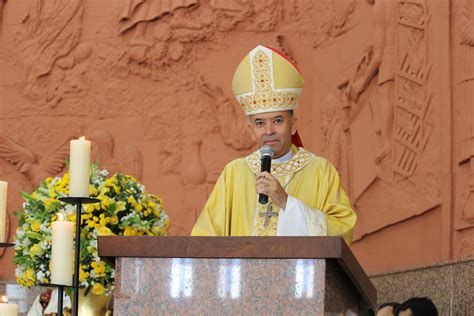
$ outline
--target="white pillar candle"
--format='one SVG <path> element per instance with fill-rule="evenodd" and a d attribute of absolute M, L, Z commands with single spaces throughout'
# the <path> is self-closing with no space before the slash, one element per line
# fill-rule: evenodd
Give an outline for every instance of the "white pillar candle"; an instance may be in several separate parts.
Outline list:
<path fill-rule="evenodd" d="M 7 214 L 6 210 L 7 200 L 7 191 L 8 183 L 4 181 L 0 181 L 0 242 L 5 243 L 3 242 L 7 242 L 6 229 Z"/>
<path fill-rule="evenodd" d="M 52 222 L 52 240 L 51 263 L 51 284 L 60 284 L 68 286 L 72 286 L 73 260 L 73 222 L 65 221 L 62 220 L 62 214 L 58 214 L 58 221 Z"/>
<path fill-rule="evenodd" d="M 82 137 L 77 140 L 72 140 L 70 143 L 70 166 L 69 195 L 71 197 L 89 197 L 89 178 L 90 160 L 90 156 L 91 142 Z"/>
<path fill-rule="evenodd" d="M 18 316 L 19 312 L 19 305 L 17 304 L 7 303 L 8 301 L 6 297 L 7 296 L 2 296 L 2 300 L 3 302 L 4 303 L 0 302 L 0 315 L 3 316 Z"/>

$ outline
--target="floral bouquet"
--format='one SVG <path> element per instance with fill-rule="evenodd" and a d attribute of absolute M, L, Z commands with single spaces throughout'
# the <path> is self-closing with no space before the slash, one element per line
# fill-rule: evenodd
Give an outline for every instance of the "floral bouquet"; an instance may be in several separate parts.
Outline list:
<path fill-rule="evenodd" d="M 98 256 L 97 245 L 97 235 L 114 235 L 137 236 L 143 235 L 156 236 L 166 235 L 169 224 L 168 217 L 163 208 L 163 203 L 158 196 L 147 193 L 144 187 L 132 176 L 117 173 L 110 177 L 107 170 L 99 170 L 98 165 L 92 165 L 89 189 L 90 197 L 100 199 L 100 203 L 84 205 L 81 220 L 81 245 L 80 254 L 81 262 L 79 278 L 80 285 L 86 287 L 86 293 L 91 292 L 98 295 L 104 294 L 110 295 L 114 287 L 115 270 Z M 40 185 L 31 195 L 22 191 L 22 195 L 25 200 L 22 210 L 16 213 L 20 221 L 15 237 L 15 254 L 13 261 L 17 266 L 15 273 L 18 283 L 23 286 L 32 287 L 39 283 L 49 283 L 51 274 L 50 267 L 51 244 L 52 240 L 51 229 L 51 222 L 57 219 L 57 213 L 61 213 L 66 220 L 76 222 L 76 206 L 60 202 L 58 198 L 67 197 L 69 188 L 69 173 L 61 177 L 47 178 Z"/>

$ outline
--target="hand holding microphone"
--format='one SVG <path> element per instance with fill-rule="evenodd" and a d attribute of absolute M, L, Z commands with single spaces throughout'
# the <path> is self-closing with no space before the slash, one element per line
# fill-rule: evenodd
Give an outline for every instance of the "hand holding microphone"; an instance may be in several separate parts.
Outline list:
<path fill-rule="evenodd" d="M 264 146 L 261 150 L 261 173 L 257 176 L 256 181 L 256 190 L 259 195 L 259 203 L 264 204 L 268 203 L 269 196 L 272 200 L 272 202 L 281 208 L 286 208 L 287 199 L 288 195 L 287 194 L 276 177 L 275 177 L 270 173 L 271 169 L 271 159 L 273 155 L 273 152 L 270 146 Z M 264 149 L 266 147 L 269 149 Z"/>
<path fill-rule="evenodd" d="M 269 146 L 265 145 L 260 149 L 261 157 L 261 172 L 266 172 L 270 173 L 271 169 L 271 162 L 274 152 L 273 154 L 273 149 Z M 259 203 L 262 204 L 267 204 L 268 202 L 268 195 L 261 193 L 259 195 Z"/>

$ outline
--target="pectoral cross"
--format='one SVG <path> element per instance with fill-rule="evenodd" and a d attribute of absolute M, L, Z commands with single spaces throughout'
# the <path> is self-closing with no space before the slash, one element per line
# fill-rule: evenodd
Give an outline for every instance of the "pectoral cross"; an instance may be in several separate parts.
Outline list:
<path fill-rule="evenodd" d="M 272 204 L 270 203 L 268 203 L 265 212 L 259 212 L 259 216 L 261 217 L 265 216 L 264 227 L 266 227 L 269 225 L 269 221 L 270 217 L 274 215 L 278 215 L 278 212 L 272 212 Z"/>

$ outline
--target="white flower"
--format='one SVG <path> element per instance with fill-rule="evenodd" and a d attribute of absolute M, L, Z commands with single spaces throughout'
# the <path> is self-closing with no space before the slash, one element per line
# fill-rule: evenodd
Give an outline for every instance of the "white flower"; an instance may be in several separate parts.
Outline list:
<path fill-rule="evenodd" d="M 36 276 L 37 280 L 43 280 L 45 276 L 45 273 L 42 271 L 38 271 L 40 272 L 37 272 Z"/>

